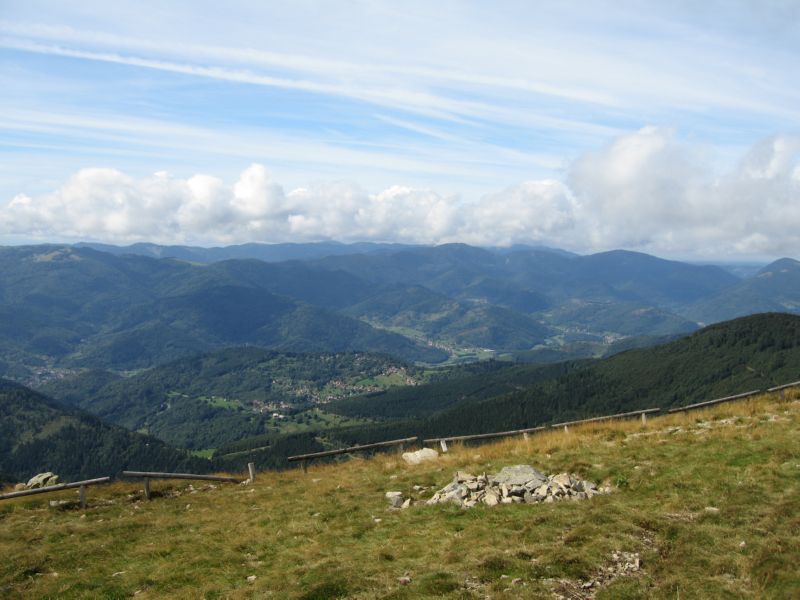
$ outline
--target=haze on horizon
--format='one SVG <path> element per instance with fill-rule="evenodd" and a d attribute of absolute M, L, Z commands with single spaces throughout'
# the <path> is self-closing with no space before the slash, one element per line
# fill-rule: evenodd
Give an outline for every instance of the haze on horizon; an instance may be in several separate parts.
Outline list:
<path fill-rule="evenodd" d="M 471 2 L 409 3 L 371 2 L 325 3 L 232 2 L 223 7 L 198 2 L 51 2 L 35 0 L 0 4 L 0 149 L 0 243 L 91 240 L 120 244 L 145 241 L 168 244 L 219 245 L 249 242 L 378 241 L 430 244 L 461 242 L 477 245 L 544 244 L 583 253 L 620 247 L 683 259 L 740 260 L 796 256 L 800 240 L 800 5 L 795 1 L 677 2 Z"/>

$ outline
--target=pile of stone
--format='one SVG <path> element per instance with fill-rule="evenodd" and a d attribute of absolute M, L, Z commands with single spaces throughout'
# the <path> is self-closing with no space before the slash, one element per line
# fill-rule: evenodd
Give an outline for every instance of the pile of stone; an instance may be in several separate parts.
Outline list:
<path fill-rule="evenodd" d="M 427 504 L 454 503 L 467 509 L 481 503 L 491 506 L 499 504 L 524 503 L 531 504 L 542 502 L 547 503 L 563 500 L 582 500 L 611 490 L 604 488 L 599 488 L 595 483 L 583 480 L 568 473 L 547 476 L 528 465 L 518 465 L 503 468 L 498 474 L 476 476 L 462 472 L 456 472 L 453 482 L 434 494 Z"/>
<path fill-rule="evenodd" d="M 27 483 L 20 483 L 15 486 L 15 491 L 19 491 L 39 488 L 53 486 L 60 483 L 59 477 L 55 474 L 51 472 L 46 472 L 38 474 L 30 479 Z"/>

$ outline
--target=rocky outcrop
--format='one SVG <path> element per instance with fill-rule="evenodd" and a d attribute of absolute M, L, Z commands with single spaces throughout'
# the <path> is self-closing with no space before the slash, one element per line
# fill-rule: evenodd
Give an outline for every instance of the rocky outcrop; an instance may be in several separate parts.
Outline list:
<path fill-rule="evenodd" d="M 25 485 L 25 489 L 34 489 L 56 485 L 60 482 L 58 476 L 51 472 L 46 472 L 37 475 L 30 479 Z"/>
<path fill-rule="evenodd" d="M 452 482 L 434 494 L 427 504 L 453 503 L 468 509 L 480 503 L 492 506 L 499 504 L 524 503 L 531 504 L 542 502 L 547 503 L 564 500 L 582 500 L 611 490 L 607 488 L 599 488 L 596 484 L 567 473 L 547 476 L 528 465 L 518 465 L 505 468 L 495 475 L 484 474 L 477 476 L 457 471 Z"/>

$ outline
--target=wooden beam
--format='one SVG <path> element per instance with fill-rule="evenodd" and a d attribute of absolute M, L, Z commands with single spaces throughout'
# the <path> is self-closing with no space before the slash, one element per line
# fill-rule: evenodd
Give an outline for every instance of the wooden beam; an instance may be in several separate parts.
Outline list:
<path fill-rule="evenodd" d="M 641 415 L 645 415 L 653 413 L 660 412 L 661 408 L 652 408 L 643 410 L 633 411 L 611 415 L 590 418 L 566 422 L 557 423 L 550 426 L 554 428 L 559 427 L 572 426 L 581 424 L 597 422 L 614 419 L 636 417 Z"/>
<path fill-rule="evenodd" d="M 483 434 L 467 435 L 425 439 L 424 444 L 432 444 L 443 441 L 446 442 L 462 441 L 478 439 L 485 439 L 497 437 L 503 437 L 524 434 L 539 431 L 546 429 L 545 425 L 539 427 Z"/>
<path fill-rule="evenodd" d="M 181 479 L 198 480 L 217 481 L 238 483 L 242 480 L 236 477 L 212 475 L 177 473 L 146 472 L 132 471 L 123 471 L 122 475 L 126 477 L 136 477 L 160 479 Z"/>
<path fill-rule="evenodd" d="M 291 462 L 298 461 L 303 461 L 311 459 L 362 451 L 376 448 L 387 447 L 409 443 L 417 442 L 418 437 L 407 438 L 361 445 L 340 449 L 300 455 L 291 456 L 286 459 Z"/>
<path fill-rule="evenodd" d="M 795 382 L 789 383 L 769 388 L 765 391 L 770 392 L 781 391 L 793 387 L 800 386 L 800 380 Z"/>
<path fill-rule="evenodd" d="M 668 413 L 675 413 L 710 406 L 717 404 L 744 398 L 764 393 L 762 390 L 755 390 L 747 392 L 711 400 L 680 407 L 672 408 L 668 410 Z"/>
<path fill-rule="evenodd" d="M 111 477 L 104 477 L 94 479 L 81 481 L 77 482 L 60 484 L 41 488 L 11 492 L 4 494 L 0 494 L 0 500 L 54 492 L 82 487 L 107 483 L 111 481 Z"/>

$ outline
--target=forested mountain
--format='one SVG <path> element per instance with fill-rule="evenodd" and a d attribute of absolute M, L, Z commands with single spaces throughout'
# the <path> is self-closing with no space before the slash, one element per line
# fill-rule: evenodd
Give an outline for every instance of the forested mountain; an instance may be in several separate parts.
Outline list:
<path fill-rule="evenodd" d="M 302 297 L 302 289 L 314 286 L 336 306 L 337 288 L 356 298 L 362 298 L 368 287 L 351 278 L 297 267 L 290 282 L 281 277 L 282 270 L 258 261 L 233 261 L 205 267 L 177 261 L 128 256 L 120 257 L 90 249 L 54 246 L 0 248 L 0 358 L 8 365 L 49 365 L 125 369 L 146 367 L 174 358 L 225 345 L 248 344 L 294 351 L 342 351 L 365 350 L 389 353 L 412 360 L 441 360 L 447 354 L 395 333 L 377 330 L 361 321 L 271 291 L 291 291 Z"/>
<path fill-rule="evenodd" d="M 280 431 L 284 425 L 294 425 L 291 415 L 316 406 L 323 406 L 334 399 L 383 390 L 395 386 L 414 386 L 422 374 L 418 369 L 388 356 L 359 353 L 331 353 L 309 354 L 283 353 L 250 347 L 225 349 L 174 361 L 127 378 L 118 377 L 103 371 L 91 371 L 45 385 L 43 391 L 65 403 L 73 404 L 109 422 L 137 431 L 149 433 L 175 446 L 193 449 L 213 448 L 245 437 Z"/>
<path fill-rule="evenodd" d="M 690 333 L 701 322 L 763 310 L 794 311 L 800 304 L 797 262 L 786 259 L 764 269 L 757 276 L 743 280 L 718 267 L 692 265 L 622 250 L 582 256 L 546 248 L 483 249 L 455 243 L 432 247 L 383 244 L 324 244 L 254 245 L 211 249 L 141 245 L 125 248 L 52 245 L 0 248 L 0 375 L 35 384 L 76 369 L 127 370 L 149 368 L 171 360 L 222 347 L 247 345 L 292 352 L 378 352 L 419 363 L 458 362 L 491 356 L 540 362 L 603 356 L 620 340 L 632 345 L 665 336 Z M 267 260 L 247 259 L 218 260 L 232 256 L 261 256 Z M 182 260 L 138 255 L 130 252 L 178 257 Z M 290 256 L 304 259 L 272 262 Z"/>
<path fill-rule="evenodd" d="M 202 263 L 210 263 L 234 259 L 255 259 L 267 262 L 279 262 L 293 260 L 305 260 L 345 254 L 360 254 L 378 252 L 390 252 L 412 247 L 404 244 L 363 242 L 347 244 L 336 242 L 318 242 L 316 243 L 278 243 L 274 244 L 254 243 L 217 247 L 180 246 L 176 245 L 165 246 L 149 243 L 138 243 L 127 246 L 119 246 L 97 243 L 78 243 L 76 247 L 85 247 L 118 255 L 137 255 L 155 258 L 169 258 Z"/>
<path fill-rule="evenodd" d="M 152 437 L 130 432 L 120 427 L 109 425 L 78 409 L 64 406 L 45 396 L 8 380 L 0 379 L 0 472 L 12 480 L 23 481 L 40 472 L 53 471 L 65 481 L 112 475 L 126 469 L 147 470 L 208 470 L 212 467 L 209 461 L 192 457 Z"/>
<path fill-rule="evenodd" d="M 352 417 L 369 415 L 384 422 L 319 433 L 327 445 L 347 445 L 414 435 L 435 436 L 480 433 L 530 427 L 555 422 L 654 407 L 667 408 L 745 391 L 764 388 L 800 379 L 800 317 L 786 314 L 764 314 L 742 318 L 708 327 L 682 339 L 654 348 L 631 350 L 600 361 L 582 361 L 545 366 L 516 366 L 491 370 L 479 375 L 407 389 L 399 389 L 331 403 L 325 410 Z M 227 452 L 271 444 L 269 437 L 239 442 L 220 451 Z M 278 465 L 277 450 L 267 449 L 254 455 Z"/>
<path fill-rule="evenodd" d="M 700 322 L 710 323 L 755 313 L 773 311 L 800 313 L 800 262 L 786 257 L 772 263 L 761 269 L 752 277 L 743 280 L 723 292 L 698 302 L 684 311 L 685 315 Z"/>

